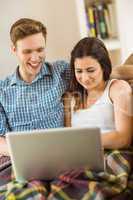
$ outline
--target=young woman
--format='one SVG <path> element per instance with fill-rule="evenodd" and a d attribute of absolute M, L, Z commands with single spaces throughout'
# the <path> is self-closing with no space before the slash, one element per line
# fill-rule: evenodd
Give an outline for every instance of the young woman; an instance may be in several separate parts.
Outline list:
<path fill-rule="evenodd" d="M 131 143 L 132 137 L 132 104 L 132 90 L 127 82 L 123 80 L 118 80 L 114 79 L 110 80 L 110 76 L 112 69 L 111 63 L 108 52 L 103 43 L 103 42 L 96 38 L 87 37 L 79 41 L 73 49 L 71 55 L 71 60 L 70 64 L 72 72 L 72 78 L 69 91 L 64 97 L 65 109 L 65 125 L 74 127 L 79 126 L 96 126 L 100 128 L 102 133 L 102 143 L 104 148 L 112 149 L 116 149 L 128 147 Z"/>

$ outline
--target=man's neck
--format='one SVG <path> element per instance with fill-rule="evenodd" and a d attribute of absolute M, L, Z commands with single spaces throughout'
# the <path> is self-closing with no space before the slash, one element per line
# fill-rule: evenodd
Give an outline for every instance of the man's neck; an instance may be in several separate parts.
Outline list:
<path fill-rule="evenodd" d="M 20 67 L 19 66 L 18 72 L 18 76 L 19 74 L 20 79 L 27 83 L 30 83 L 28 84 L 32 83 L 32 81 L 37 77 L 34 75 L 29 75 L 29 76 L 24 74 Z"/>

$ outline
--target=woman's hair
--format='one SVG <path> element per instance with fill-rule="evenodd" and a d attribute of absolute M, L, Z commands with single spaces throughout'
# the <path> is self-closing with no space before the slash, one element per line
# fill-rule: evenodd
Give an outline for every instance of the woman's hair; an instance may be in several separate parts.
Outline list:
<path fill-rule="evenodd" d="M 101 67 L 102 68 L 104 81 L 105 81 L 109 80 L 112 69 L 112 66 L 110 58 L 107 50 L 103 42 L 97 38 L 91 37 L 87 37 L 82 39 L 76 44 L 71 53 L 70 68 L 71 66 L 72 79 L 71 79 L 69 91 L 73 94 L 76 100 L 76 104 L 75 109 L 79 109 L 80 107 L 84 108 L 85 103 L 87 94 L 87 92 L 84 88 L 84 87 L 79 84 L 76 79 L 75 74 L 74 64 L 76 58 L 83 58 L 87 56 L 92 57 L 92 58 L 97 60 Z"/>
<path fill-rule="evenodd" d="M 44 37 L 45 41 L 46 39 L 47 31 L 45 26 L 39 21 L 32 19 L 26 18 L 22 18 L 18 20 L 12 25 L 12 26 L 10 30 L 10 36 L 12 43 L 16 46 L 17 41 L 21 39 L 23 39 L 28 36 L 38 33 L 42 33 Z"/>

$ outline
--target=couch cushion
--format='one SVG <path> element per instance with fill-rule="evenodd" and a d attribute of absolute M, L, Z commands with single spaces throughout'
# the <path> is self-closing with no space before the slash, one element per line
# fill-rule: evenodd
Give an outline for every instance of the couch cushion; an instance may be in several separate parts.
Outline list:
<path fill-rule="evenodd" d="M 111 75 L 111 79 L 114 78 L 118 79 L 122 79 L 128 81 L 132 88 L 133 88 L 133 65 L 121 65 L 123 66 L 119 66 L 113 67 Z"/>
<path fill-rule="evenodd" d="M 124 65 L 133 65 L 133 54 L 130 54 L 129 56 L 124 63 Z"/>

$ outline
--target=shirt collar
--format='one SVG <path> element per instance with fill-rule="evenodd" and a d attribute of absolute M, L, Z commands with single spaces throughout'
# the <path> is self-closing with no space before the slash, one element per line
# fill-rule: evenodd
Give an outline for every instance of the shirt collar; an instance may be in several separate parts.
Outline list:
<path fill-rule="evenodd" d="M 43 63 L 42 67 L 39 73 L 36 77 L 32 82 L 31 84 L 42 78 L 44 76 L 50 76 L 52 75 L 51 68 L 51 64 L 47 62 Z M 18 66 L 14 74 L 12 75 L 10 83 L 11 86 L 15 84 L 15 85 L 18 84 L 26 85 L 29 84 L 24 81 L 20 79 L 18 70 L 19 68 L 19 66 Z"/>

